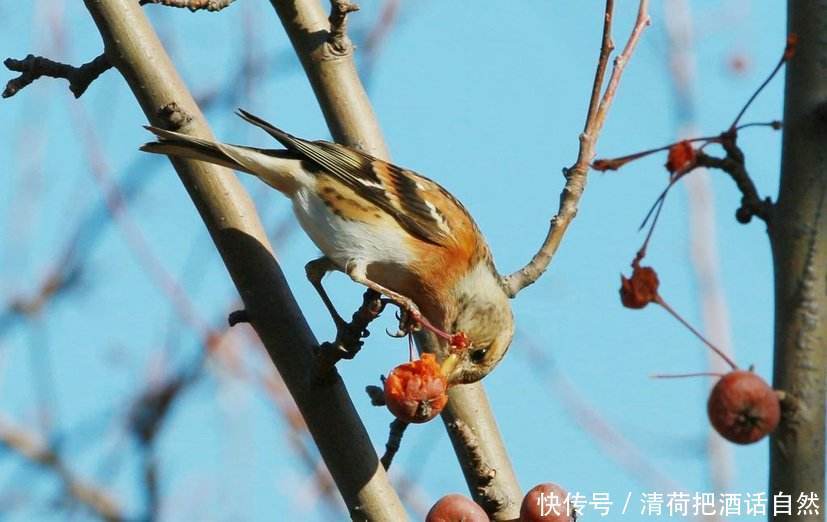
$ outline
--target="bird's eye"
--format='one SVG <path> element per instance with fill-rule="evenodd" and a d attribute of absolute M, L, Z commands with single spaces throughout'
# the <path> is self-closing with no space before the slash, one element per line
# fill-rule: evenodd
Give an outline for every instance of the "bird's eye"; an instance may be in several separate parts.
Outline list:
<path fill-rule="evenodd" d="M 470 353 L 470 358 L 472 362 L 479 364 L 483 361 L 488 350 L 487 348 L 482 348 L 474 350 Z"/>

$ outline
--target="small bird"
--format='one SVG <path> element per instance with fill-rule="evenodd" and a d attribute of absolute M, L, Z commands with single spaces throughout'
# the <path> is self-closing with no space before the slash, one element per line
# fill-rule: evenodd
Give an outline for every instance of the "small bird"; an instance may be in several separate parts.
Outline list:
<path fill-rule="evenodd" d="M 391 299 L 414 318 L 440 332 L 464 332 L 471 346 L 454 354 L 447 381 L 452 384 L 476 382 L 489 373 L 504 356 L 513 338 L 514 324 L 510 303 L 484 237 L 464 206 L 439 184 L 425 177 L 349 147 L 325 141 L 309 141 L 292 136 L 244 110 L 237 111 L 243 119 L 265 130 L 287 150 L 264 149 L 219 143 L 153 127 L 146 127 L 159 138 L 140 147 L 144 151 L 205 161 L 252 174 L 290 199 L 300 225 L 324 255 L 306 264 L 307 275 L 339 328 L 347 326 L 322 286 L 321 279 L 329 271 L 339 270 L 355 281 Z"/>

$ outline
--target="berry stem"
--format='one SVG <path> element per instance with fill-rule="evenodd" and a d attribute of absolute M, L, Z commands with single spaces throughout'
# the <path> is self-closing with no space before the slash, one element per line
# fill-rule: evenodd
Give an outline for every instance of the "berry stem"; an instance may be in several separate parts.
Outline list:
<path fill-rule="evenodd" d="M 656 374 L 650 375 L 650 378 L 661 379 L 685 378 L 694 377 L 701 377 L 705 376 L 722 378 L 724 374 L 720 373 L 712 372 L 694 372 L 696 373 L 674 374 Z"/>
<path fill-rule="evenodd" d="M 790 45 L 789 41 L 782 56 L 774 68 L 769 75 L 752 95 L 738 114 L 730 127 L 731 130 L 735 130 L 741 118 L 752 103 L 778 72 L 791 56 Z"/>
<path fill-rule="evenodd" d="M 669 313 L 687 328 L 707 346 L 714 352 L 719 355 L 722 359 L 728 363 L 732 370 L 737 370 L 738 368 L 736 364 L 723 352 L 706 339 L 703 335 L 692 326 L 664 301 L 660 295 L 655 297 L 655 302 L 664 308 Z"/>

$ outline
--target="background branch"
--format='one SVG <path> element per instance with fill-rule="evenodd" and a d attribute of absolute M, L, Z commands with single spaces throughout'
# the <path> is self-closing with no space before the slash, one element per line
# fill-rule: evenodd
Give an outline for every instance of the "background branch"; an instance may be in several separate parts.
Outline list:
<path fill-rule="evenodd" d="M 404 520 L 405 513 L 397 496 L 389 484 L 366 432 L 338 375 L 321 386 L 309 378 L 313 362 L 312 349 L 317 343 L 288 288 L 251 201 L 234 176 L 227 170 L 195 161 L 174 160 L 173 164 L 205 222 L 250 315 L 252 322 L 306 420 L 309 429 L 349 508 L 352 518 L 359 520 Z M 139 4 L 126 0 L 84 0 L 103 38 L 107 56 L 125 78 L 152 125 L 169 128 L 174 125 L 184 132 L 206 138 L 212 135 L 199 109 L 178 76 Z M 175 106 L 174 112 L 160 109 Z"/>
<path fill-rule="evenodd" d="M 123 519 L 118 503 L 105 491 L 98 486 L 82 480 L 67 468 L 60 456 L 52 449 L 37 435 L 12 425 L 4 419 L 0 417 L 0 444 L 20 455 L 31 462 L 54 471 L 64 484 L 68 493 L 76 500 L 91 510 L 102 519 L 109 521 L 119 521 Z"/>

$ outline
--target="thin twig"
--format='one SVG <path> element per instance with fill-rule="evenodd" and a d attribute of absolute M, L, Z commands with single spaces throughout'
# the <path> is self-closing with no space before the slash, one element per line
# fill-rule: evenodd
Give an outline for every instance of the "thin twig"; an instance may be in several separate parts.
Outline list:
<path fill-rule="evenodd" d="M 169 7 L 182 8 L 188 9 L 192 12 L 200 10 L 206 10 L 211 12 L 220 11 L 228 6 L 236 0 L 140 0 L 139 5 L 157 4 Z"/>
<path fill-rule="evenodd" d="M 55 61 L 42 57 L 29 54 L 26 58 L 19 60 L 9 58 L 4 61 L 4 65 L 11 71 L 20 72 L 20 76 L 9 81 L 2 95 L 3 99 L 13 96 L 22 89 L 41 77 L 63 78 L 69 80 L 69 88 L 75 98 L 79 98 L 93 81 L 113 66 L 103 53 L 89 62 L 77 67 Z"/>
<path fill-rule="evenodd" d="M 388 439 L 386 443 L 386 449 L 380 461 L 385 469 L 389 469 L 393 459 L 400 447 L 403 435 L 409 423 L 399 419 L 395 418 L 390 424 Z"/>
<path fill-rule="evenodd" d="M 589 165 L 593 157 L 597 141 L 608 111 L 614 98 L 623 72 L 639 40 L 644 29 L 649 23 L 648 0 L 640 0 L 635 24 L 621 54 L 617 56 L 605 91 L 599 96 L 602 88 L 604 74 L 613 45 L 611 35 L 613 12 L 613 0 L 607 0 L 606 5 L 602 43 L 591 97 L 591 101 L 583 133 L 580 136 L 580 146 L 577 160 L 571 168 L 565 170 L 566 183 L 561 194 L 558 212 L 552 219 L 546 238 L 538 251 L 526 266 L 503 278 L 503 284 L 509 296 L 514 297 L 520 290 L 536 281 L 547 268 L 569 225 L 576 215 L 579 201 L 585 188 Z"/>
<path fill-rule="evenodd" d="M 363 345 L 362 338 L 369 336 L 368 325 L 382 313 L 387 302 L 381 298 L 381 295 L 373 290 L 369 289 L 364 292 L 362 305 L 354 312 L 351 322 L 343 327 L 338 329 L 336 339 L 332 342 L 322 343 L 317 351 L 317 376 L 322 376 L 329 372 L 337 362 L 343 359 L 351 359 L 356 355 Z"/>
<path fill-rule="evenodd" d="M 5 419 L 0 418 L 0 444 L 35 464 L 51 470 L 59 477 L 64 484 L 68 493 L 76 500 L 92 511 L 98 516 L 107 521 L 119 521 L 124 519 L 117 502 L 102 487 L 82 480 L 67 468 L 60 455 L 52 449 L 37 435 L 14 426 Z"/>

